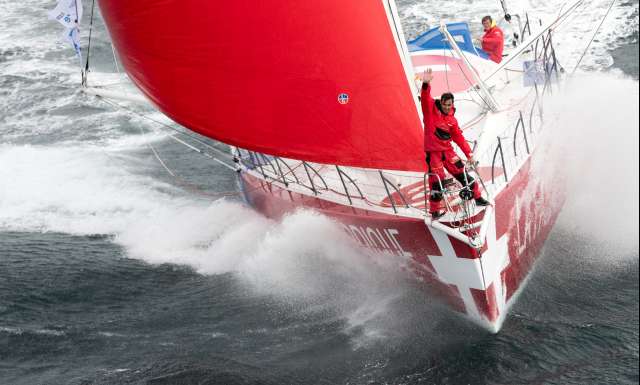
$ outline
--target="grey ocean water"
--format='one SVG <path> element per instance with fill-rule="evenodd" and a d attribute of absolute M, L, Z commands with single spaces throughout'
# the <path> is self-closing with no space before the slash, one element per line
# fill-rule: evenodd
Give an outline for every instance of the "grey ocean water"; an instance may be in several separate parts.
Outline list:
<path fill-rule="evenodd" d="M 638 1 L 617 2 L 584 61 L 580 73 L 549 109 L 557 113 L 549 147 L 559 148 L 565 157 L 548 165 L 566 169 L 569 193 L 566 205 L 547 242 L 535 270 L 499 334 L 488 334 L 428 298 L 420 288 L 406 281 L 393 264 L 381 257 L 364 255 L 330 221 L 310 212 L 298 212 L 280 222 L 271 222 L 243 205 L 233 173 L 171 141 L 154 123 L 78 92 L 79 72 L 71 50 L 58 40 L 59 27 L 44 17 L 54 1 L 34 0 L 0 2 L 3 26 L 0 30 L 0 384 L 638 384 Z M 436 22 L 432 9 L 446 9 L 444 17 L 476 20 L 485 13 L 498 13 L 498 1 L 427 2 L 397 1 L 408 38 Z M 98 15 L 91 44 L 94 71 L 113 71 L 109 39 Z M 609 3 L 595 1 L 591 13 L 576 18 L 561 33 L 586 36 Z M 554 11 L 561 2 L 520 2 L 515 5 Z M 152 156 L 150 143 L 181 179 L 171 177 Z M 563 59 L 568 70 L 576 53 Z"/>

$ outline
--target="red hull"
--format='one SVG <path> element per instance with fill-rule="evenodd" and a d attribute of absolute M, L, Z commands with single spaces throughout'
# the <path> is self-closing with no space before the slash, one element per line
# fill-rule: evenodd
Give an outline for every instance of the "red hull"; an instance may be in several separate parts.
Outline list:
<path fill-rule="evenodd" d="M 240 177 L 245 197 L 249 204 L 268 217 L 276 218 L 299 208 L 310 208 L 334 218 L 344 226 L 345 231 L 364 247 L 397 255 L 410 261 L 411 269 L 417 278 L 425 282 L 440 295 L 456 310 L 466 314 L 491 330 L 498 331 L 515 294 L 528 276 L 562 206 L 564 195 L 558 184 L 530 177 L 532 173 L 531 160 L 528 160 L 504 189 L 495 198 L 495 214 L 492 218 L 480 253 L 473 247 L 441 231 L 426 224 L 424 220 L 377 212 L 336 203 L 285 189 L 282 184 L 264 180 L 247 172 L 241 172 Z"/>

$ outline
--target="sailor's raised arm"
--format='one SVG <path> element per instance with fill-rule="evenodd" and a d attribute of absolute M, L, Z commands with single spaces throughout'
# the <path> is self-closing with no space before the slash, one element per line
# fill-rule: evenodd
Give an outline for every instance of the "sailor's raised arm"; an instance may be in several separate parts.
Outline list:
<path fill-rule="evenodd" d="M 432 68 L 428 68 L 427 70 L 423 72 L 422 78 L 421 97 L 421 104 L 423 115 L 432 114 L 435 107 L 435 102 L 431 94 L 431 88 L 430 83 L 433 78 Z"/>

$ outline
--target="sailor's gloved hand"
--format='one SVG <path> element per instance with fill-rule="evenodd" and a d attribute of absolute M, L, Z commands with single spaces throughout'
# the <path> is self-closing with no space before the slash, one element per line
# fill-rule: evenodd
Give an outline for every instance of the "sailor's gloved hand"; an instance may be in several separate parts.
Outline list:
<path fill-rule="evenodd" d="M 469 158 L 468 156 L 467 159 L 467 164 L 468 166 L 473 168 L 476 167 L 478 162 L 474 159 L 473 154 L 470 154 Z"/>

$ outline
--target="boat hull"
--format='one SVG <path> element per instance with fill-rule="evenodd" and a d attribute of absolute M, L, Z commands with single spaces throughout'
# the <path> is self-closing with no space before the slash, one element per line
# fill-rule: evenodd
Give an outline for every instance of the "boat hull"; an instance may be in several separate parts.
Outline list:
<path fill-rule="evenodd" d="M 342 225 L 346 233 L 364 247 L 398 257 L 416 279 L 427 284 L 430 293 L 434 293 L 449 304 L 451 308 L 464 314 L 493 333 L 499 330 L 510 306 L 532 270 L 536 259 L 560 211 L 564 198 L 564 192 L 557 181 L 535 177 L 530 157 L 496 198 L 493 213 L 489 215 L 485 240 L 481 248 L 476 248 L 431 225 L 428 220 L 378 212 L 324 200 L 317 196 L 290 191 L 280 183 L 266 180 L 246 171 L 239 172 L 239 178 L 246 201 L 257 210 L 268 217 L 277 218 L 301 208 L 315 210 L 334 219 Z"/>

